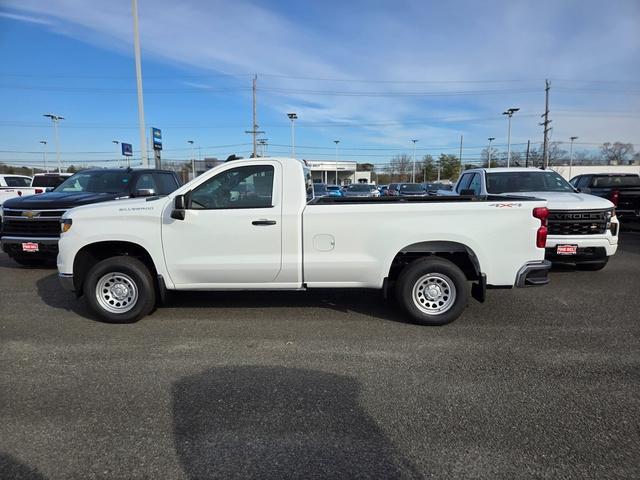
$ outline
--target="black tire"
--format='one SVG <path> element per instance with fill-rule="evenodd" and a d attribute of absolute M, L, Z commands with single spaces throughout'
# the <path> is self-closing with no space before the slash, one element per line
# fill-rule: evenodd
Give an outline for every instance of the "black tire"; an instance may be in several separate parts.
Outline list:
<path fill-rule="evenodd" d="M 56 264 L 55 263 L 54 259 L 48 257 L 27 255 L 12 255 L 11 258 L 17 263 L 24 266 L 31 266 L 50 267 Z"/>
<path fill-rule="evenodd" d="M 396 286 L 396 296 L 398 301 L 415 322 L 423 325 L 436 326 L 447 324 L 458 318 L 467 306 L 470 295 L 470 288 L 466 277 L 459 267 L 445 259 L 437 257 L 426 257 L 417 260 L 405 267 L 400 274 Z M 433 289 L 434 297 L 429 297 L 427 293 L 428 289 Z M 414 300 L 414 286 L 416 290 L 416 296 Z"/>
<path fill-rule="evenodd" d="M 608 257 L 606 257 L 603 261 L 599 262 L 579 263 L 576 264 L 576 266 L 579 270 L 588 271 L 598 271 L 604 269 L 608 262 Z"/>
<path fill-rule="evenodd" d="M 156 291 L 152 276 L 146 265 L 138 259 L 128 256 L 119 256 L 102 260 L 91 268 L 84 281 L 83 292 L 91 309 L 100 319 L 112 323 L 132 323 L 151 313 L 155 306 L 156 298 Z M 127 288 L 116 293 L 123 294 L 122 301 L 114 295 L 114 289 L 123 287 Z M 100 281 L 104 287 L 100 293 L 101 298 L 96 290 Z M 110 304 L 112 309 L 120 310 L 122 311 L 109 311 L 104 304 Z M 135 299 L 131 292 L 137 292 Z"/>

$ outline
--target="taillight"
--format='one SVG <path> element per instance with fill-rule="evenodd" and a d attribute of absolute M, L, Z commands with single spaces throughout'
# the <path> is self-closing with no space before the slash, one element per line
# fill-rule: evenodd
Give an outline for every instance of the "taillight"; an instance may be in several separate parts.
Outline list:
<path fill-rule="evenodd" d="M 44 190 L 37 188 L 35 190 L 35 194 L 40 194 L 44 192 Z"/>
<path fill-rule="evenodd" d="M 610 195 L 610 201 L 615 205 L 613 206 L 618 206 L 619 195 L 619 191 L 617 190 L 613 190 Z"/>
<path fill-rule="evenodd" d="M 537 248 L 545 248 L 546 244 L 548 231 L 547 226 L 548 221 L 549 211 L 546 207 L 538 207 L 533 209 L 533 216 L 541 221 L 541 226 L 538 228 L 536 236 L 536 244 Z"/>
<path fill-rule="evenodd" d="M 18 196 L 22 196 L 22 191 L 17 191 Z"/>

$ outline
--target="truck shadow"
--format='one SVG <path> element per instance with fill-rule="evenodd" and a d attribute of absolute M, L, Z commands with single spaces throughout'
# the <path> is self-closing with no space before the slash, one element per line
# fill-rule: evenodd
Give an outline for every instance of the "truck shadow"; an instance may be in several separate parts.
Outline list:
<path fill-rule="evenodd" d="M 45 480 L 45 477 L 39 473 L 37 469 L 31 468 L 7 453 L 0 452 L 0 479 L 23 480 Z"/>
<path fill-rule="evenodd" d="M 185 472 L 190 479 L 238 478 L 247 479 L 326 478 L 421 478 L 415 467 L 395 450 L 391 442 L 358 403 L 358 384 L 348 377 L 308 369 L 262 366 L 238 366 L 215 368 L 179 380 L 172 386 L 173 430 L 176 453 Z"/>
<path fill-rule="evenodd" d="M 159 314 L 165 308 L 239 309 L 244 308 L 253 309 L 318 308 L 340 313 L 354 312 L 387 321 L 409 324 L 408 319 L 396 304 L 383 298 L 382 293 L 376 290 L 327 290 L 323 289 L 305 292 L 269 291 L 246 291 L 170 292 L 167 304 L 159 307 Z M 74 294 L 66 291 L 60 285 L 56 274 L 50 274 L 36 281 L 37 294 L 45 304 L 53 308 L 65 310 L 94 321 L 99 321 L 91 312 L 83 298 L 77 299 Z"/>

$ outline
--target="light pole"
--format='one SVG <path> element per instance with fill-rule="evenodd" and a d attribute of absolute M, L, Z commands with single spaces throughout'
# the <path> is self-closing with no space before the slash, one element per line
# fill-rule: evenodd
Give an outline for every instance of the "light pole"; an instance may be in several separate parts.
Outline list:
<path fill-rule="evenodd" d="M 192 152 L 192 162 L 191 160 L 192 166 L 192 180 L 196 178 L 195 163 L 195 152 L 194 141 L 192 140 L 188 140 L 187 143 L 191 145 L 193 147 Z"/>
<path fill-rule="evenodd" d="M 492 149 L 491 144 L 494 139 L 495 141 L 495 137 L 489 137 L 488 139 L 489 143 L 488 148 L 488 159 L 487 168 L 491 168 L 491 161 Z"/>
<path fill-rule="evenodd" d="M 413 143 L 413 155 L 412 174 L 412 183 L 415 183 L 415 172 L 416 152 L 416 144 L 418 141 L 417 139 L 413 139 L 411 140 Z"/>
<path fill-rule="evenodd" d="M 511 146 L 510 140 L 511 132 L 511 118 L 515 112 L 519 111 L 519 108 L 510 108 L 503 112 L 503 115 L 507 115 L 508 117 L 508 141 L 507 164 L 507 168 L 511 167 L 510 166 Z"/>
<path fill-rule="evenodd" d="M 117 146 L 116 147 L 117 155 L 116 160 L 116 164 L 119 168 L 120 164 L 120 159 L 121 151 L 119 147 L 118 146 L 120 142 L 116 140 L 112 140 L 112 143 Z"/>
<path fill-rule="evenodd" d="M 338 145 L 340 142 L 340 140 L 334 140 L 335 146 L 335 184 L 338 185 Z"/>
<path fill-rule="evenodd" d="M 578 139 L 578 137 L 577 136 L 573 136 L 571 137 L 570 138 L 570 153 L 569 172 L 569 179 L 571 179 L 571 175 L 573 158 L 573 144 L 576 139 Z"/>
<path fill-rule="evenodd" d="M 44 114 L 43 116 L 51 119 L 54 131 L 54 136 L 56 148 L 56 153 L 58 168 L 58 173 L 61 173 L 60 148 L 59 150 L 58 126 L 58 122 L 61 120 L 64 120 L 64 117 L 54 114 Z"/>
<path fill-rule="evenodd" d="M 47 142 L 48 141 L 41 140 L 39 143 L 43 145 L 43 158 L 44 172 L 47 173 L 47 169 L 46 152 L 47 146 L 46 148 Z"/>
<path fill-rule="evenodd" d="M 139 130 L 139 135 L 141 148 L 142 164 L 143 167 L 148 167 L 147 147 L 145 133 L 145 122 L 143 96 L 142 73 L 140 47 L 140 42 L 138 20 L 138 13 L 137 0 L 132 0 L 132 9 L 134 37 L 134 48 L 136 76 L 138 112 Z"/>
<path fill-rule="evenodd" d="M 291 121 L 291 142 L 292 154 L 292 158 L 295 158 L 295 126 L 294 128 L 295 120 L 299 118 L 295 112 L 292 112 L 287 114 L 288 117 Z"/>

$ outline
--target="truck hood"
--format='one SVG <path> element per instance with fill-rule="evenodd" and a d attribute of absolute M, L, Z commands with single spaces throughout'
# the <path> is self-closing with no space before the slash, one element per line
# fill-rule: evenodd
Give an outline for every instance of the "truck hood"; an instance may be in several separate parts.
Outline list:
<path fill-rule="evenodd" d="M 20 209 L 67 209 L 89 204 L 103 202 L 116 199 L 121 197 L 126 194 L 120 193 L 115 194 L 107 193 L 75 192 L 50 192 L 41 194 L 14 198 L 7 200 L 3 203 L 3 208 Z"/>
<path fill-rule="evenodd" d="M 144 216 L 155 216 L 162 210 L 169 200 L 167 196 L 155 196 L 153 197 L 143 197 L 127 199 L 123 199 L 116 202 L 104 202 L 82 205 L 66 211 L 62 218 L 90 217 L 88 218 L 109 217 L 117 217 L 121 218 L 135 216 L 139 217 Z"/>
<path fill-rule="evenodd" d="M 549 210 L 587 210 L 608 209 L 614 207 L 613 203 L 608 200 L 592 195 L 582 193 L 566 192 L 548 192 L 542 191 L 540 192 L 506 192 L 501 195 L 534 197 L 547 200 Z"/>

